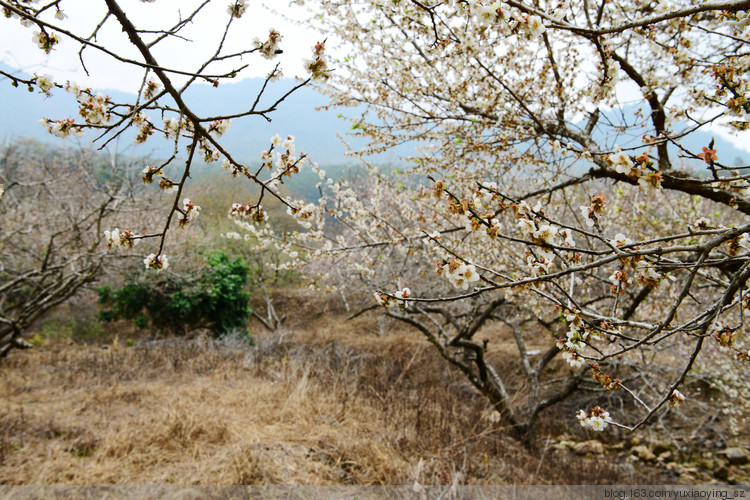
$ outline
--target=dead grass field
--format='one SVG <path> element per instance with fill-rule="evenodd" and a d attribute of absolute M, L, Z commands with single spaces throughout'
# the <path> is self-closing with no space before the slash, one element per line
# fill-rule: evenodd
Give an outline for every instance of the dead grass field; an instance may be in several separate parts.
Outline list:
<path fill-rule="evenodd" d="M 0 484 L 411 484 L 416 481 L 425 484 L 594 484 L 666 482 L 654 472 L 628 470 L 604 454 L 596 458 L 559 453 L 549 445 L 550 423 L 528 448 L 519 444 L 486 418 L 486 402 L 448 368 L 416 334 L 406 330 L 375 337 L 373 320 L 360 318 L 347 323 L 337 314 L 324 314 L 288 326 L 280 333 L 257 333 L 255 347 L 216 344 L 208 338 L 152 340 L 141 338 L 131 347 L 122 336 L 91 344 L 51 341 L 31 351 L 15 352 L 0 365 Z"/>

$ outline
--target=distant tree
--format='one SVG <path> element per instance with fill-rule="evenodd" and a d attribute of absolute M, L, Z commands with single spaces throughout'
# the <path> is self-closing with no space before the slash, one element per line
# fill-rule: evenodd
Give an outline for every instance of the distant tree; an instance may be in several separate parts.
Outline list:
<path fill-rule="evenodd" d="M 118 217 L 122 222 L 132 217 L 132 211 L 145 199 L 128 180 L 126 173 L 129 166 L 123 162 L 113 162 L 99 154 L 85 150 L 52 148 L 33 142 L 16 142 L 0 148 L 0 182 L 4 187 L 0 207 L 0 358 L 6 356 L 13 347 L 30 347 L 22 337 L 23 332 L 43 315 L 101 277 L 104 265 L 113 266 L 119 256 L 108 251 L 104 243 L 104 227 Z"/>

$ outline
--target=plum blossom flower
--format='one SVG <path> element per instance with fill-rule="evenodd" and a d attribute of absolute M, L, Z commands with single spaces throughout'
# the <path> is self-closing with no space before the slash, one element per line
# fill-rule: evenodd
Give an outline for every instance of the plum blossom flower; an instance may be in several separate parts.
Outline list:
<path fill-rule="evenodd" d="M 264 43 L 257 39 L 254 42 L 257 50 L 259 50 L 263 57 L 267 59 L 272 59 L 282 52 L 279 48 L 279 43 L 283 37 L 279 32 L 274 29 L 270 29 L 268 38 Z"/>
<path fill-rule="evenodd" d="M 228 6 L 227 12 L 236 18 L 240 18 L 246 11 L 247 7 L 244 0 L 237 0 Z"/>
<path fill-rule="evenodd" d="M 500 222 L 496 218 L 490 219 L 490 227 L 486 228 L 486 233 L 489 237 L 494 239 L 498 237 L 500 233 L 502 227 Z"/>
<path fill-rule="evenodd" d="M 57 36 L 53 33 L 48 34 L 43 31 L 38 31 L 40 32 L 35 32 L 32 38 L 34 42 L 39 48 L 43 50 L 48 54 L 52 49 L 58 42 Z"/>
<path fill-rule="evenodd" d="M 627 274 L 627 271 L 621 269 L 610 275 L 609 280 L 612 283 L 613 287 L 624 286 L 630 285 L 631 281 Z"/>
<path fill-rule="evenodd" d="M 621 150 L 619 146 L 615 146 L 615 153 L 607 156 L 607 159 L 610 164 L 612 164 L 617 172 L 622 174 L 629 175 L 631 172 L 633 165 L 633 163 L 629 155 L 628 155 Z"/>
<path fill-rule="evenodd" d="M 134 234 L 130 231 L 125 230 L 121 231 L 117 228 L 116 228 L 111 231 L 108 230 L 104 231 L 105 240 L 108 248 L 132 248 L 140 242 L 135 238 Z"/>
<path fill-rule="evenodd" d="M 183 206 L 182 211 L 178 211 L 178 226 L 183 227 L 197 218 L 200 213 L 201 207 L 196 205 L 189 199 L 186 197 L 183 201 Z"/>
<path fill-rule="evenodd" d="M 527 24 L 527 32 L 532 38 L 536 38 L 546 31 L 546 28 L 542 22 L 542 19 L 538 16 L 534 15 L 529 17 Z"/>
<path fill-rule="evenodd" d="M 700 230 L 704 230 L 708 229 L 712 227 L 711 220 L 705 217 L 702 217 L 698 219 L 692 224 L 693 229 Z"/>
<path fill-rule="evenodd" d="M 639 186 L 647 191 L 658 191 L 662 190 L 662 176 L 661 172 L 649 172 L 638 178 L 638 182 Z"/>
<path fill-rule="evenodd" d="M 621 233 L 617 233 L 619 234 L 616 234 L 614 239 L 610 240 L 610 244 L 616 247 L 619 247 L 632 244 L 633 240 L 627 237 L 623 234 Z"/>
<path fill-rule="evenodd" d="M 717 149 L 710 149 L 704 146 L 702 149 L 702 152 L 697 155 L 700 159 L 704 160 L 704 162 L 708 164 L 712 164 L 713 162 L 718 160 L 717 153 Z"/>
<path fill-rule="evenodd" d="M 143 262 L 147 270 L 148 269 L 154 269 L 158 272 L 165 270 L 169 267 L 169 264 L 167 256 L 163 254 L 157 255 L 152 253 L 144 259 Z"/>
<path fill-rule="evenodd" d="M 719 320 L 714 327 L 711 336 L 716 339 L 717 342 L 721 348 L 731 348 L 734 344 L 735 339 L 737 335 L 736 331 L 732 330 L 723 320 Z"/>
<path fill-rule="evenodd" d="M 536 225 L 533 221 L 525 218 L 521 218 L 518 222 L 518 226 L 521 233 L 527 236 L 533 236 L 537 230 Z"/>
<path fill-rule="evenodd" d="M 408 302 L 401 299 L 405 299 L 411 297 L 411 292 L 409 288 L 404 287 L 400 290 L 394 293 L 394 296 L 399 300 L 396 300 L 396 304 L 402 309 L 408 308 Z"/>
<path fill-rule="evenodd" d="M 659 284 L 662 277 L 654 268 L 650 263 L 644 260 L 641 260 L 636 264 L 637 280 L 640 284 L 652 287 L 657 287 Z"/>
<path fill-rule="evenodd" d="M 584 364 L 585 360 L 576 352 L 572 351 L 564 351 L 562 354 L 562 358 L 567 362 L 571 368 L 575 369 L 580 367 Z"/>
<path fill-rule="evenodd" d="M 587 427 L 598 432 L 603 431 L 612 421 L 609 412 L 598 406 L 587 412 L 580 410 L 577 412 L 576 416 L 582 426 L 586 428 Z"/>
<path fill-rule="evenodd" d="M 36 79 L 36 84 L 42 92 L 48 96 L 50 95 L 50 91 L 55 85 L 54 81 L 52 76 L 48 74 L 44 74 L 40 76 L 35 75 Z"/>
<path fill-rule="evenodd" d="M 543 224 L 533 233 L 533 237 L 538 240 L 544 244 L 550 245 L 554 244 L 554 239 L 558 232 L 558 228 L 554 226 L 547 224 Z"/>
<path fill-rule="evenodd" d="M 288 153 L 293 155 L 296 151 L 294 144 L 295 137 L 290 135 L 281 143 L 281 147 L 287 150 Z"/>
<path fill-rule="evenodd" d="M 679 404 L 683 403 L 685 401 L 685 397 L 681 392 L 676 389 L 675 388 L 669 398 L 669 407 L 673 409 L 674 408 Z"/>
<path fill-rule="evenodd" d="M 481 27 L 485 27 L 491 25 L 495 21 L 497 17 L 496 8 L 493 6 L 484 6 L 482 5 L 477 8 L 475 12 L 477 25 Z"/>
<path fill-rule="evenodd" d="M 454 260 L 445 264 L 438 268 L 438 274 L 443 276 L 449 280 L 454 287 L 465 290 L 468 290 L 470 284 L 480 280 L 480 276 L 476 271 L 474 264 L 467 264 L 458 260 Z"/>

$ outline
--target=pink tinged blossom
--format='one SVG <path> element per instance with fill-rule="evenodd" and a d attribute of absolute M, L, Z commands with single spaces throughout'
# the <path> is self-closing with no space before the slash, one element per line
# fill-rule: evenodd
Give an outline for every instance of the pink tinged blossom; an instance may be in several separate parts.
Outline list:
<path fill-rule="evenodd" d="M 701 153 L 697 154 L 698 158 L 702 159 L 705 163 L 710 164 L 718 160 L 717 153 L 717 149 L 710 149 L 704 146 Z"/>

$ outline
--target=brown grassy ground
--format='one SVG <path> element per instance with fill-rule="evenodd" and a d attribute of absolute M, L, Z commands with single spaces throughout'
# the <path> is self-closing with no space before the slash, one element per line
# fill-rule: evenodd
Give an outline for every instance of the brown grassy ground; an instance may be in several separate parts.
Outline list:
<path fill-rule="evenodd" d="M 519 445 L 486 418 L 486 404 L 411 331 L 391 332 L 381 338 L 369 333 L 376 329 L 370 319 L 343 323 L 339 315 L 322 314 L 301 324 L 287 326 L 283 333 L 257 333 L 257 347 L 220 346 L 207 339 L 150 341 L 142 337 L 130 348 L 121 337 L 88 345 L 54 340 L 27 352 L 14 352 L 0 367 L 0 484 L 292 484 L 421 484 L 588 483 L 664 482 L 664 478 L 642 472 L 634 475 L 608 458 L 588 458 L 555 452 L 543 435 L 529 449 Z"/>

